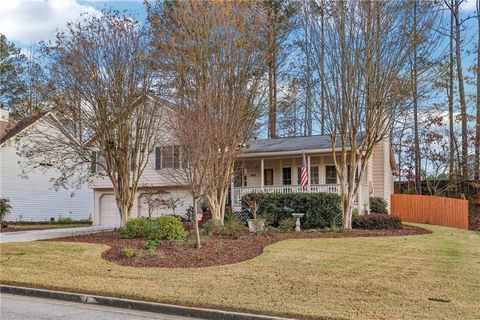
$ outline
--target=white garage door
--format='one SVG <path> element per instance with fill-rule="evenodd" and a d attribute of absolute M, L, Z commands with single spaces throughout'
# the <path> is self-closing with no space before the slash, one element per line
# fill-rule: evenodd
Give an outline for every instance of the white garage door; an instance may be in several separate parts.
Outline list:
<path fill-rule="evenodd" d="M 100 198 L 99 209 L 100 225 L 105 226 L 120 226 L 120 217 L 114 196 L 110 194 L 105 194 Z"/>

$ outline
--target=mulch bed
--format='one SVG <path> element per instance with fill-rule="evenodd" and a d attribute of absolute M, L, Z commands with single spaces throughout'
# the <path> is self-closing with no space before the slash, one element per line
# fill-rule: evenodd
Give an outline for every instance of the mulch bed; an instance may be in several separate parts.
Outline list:
<path fill-rule="evenodd" d="M 469 229 L 472 230 L 480 230 L 480 205 L 473 205 L 473 204 L 469 206 Z"/>
<path fill-rule="evenodd" d="M 0 229 L 0 233 L 9 232 L 20 231 L 12 227 L 1 227 Z"/>
<path fill-rule="evenodd" d="M 76 236 L 53 239 L 48 241 L 78 242 L 104 244 L 111 247 L 102 253 L 102 257 L 107 260 L 125 266 L 146 267 L 182 268 L 215 266 L 236 263 L 250 259 L 262 254 L 264 247 L 279 241 L 289 239 L 330 238 L 363 237 L 404 236 L 427 234 L 431 232 L 415 226 L 405 226 L 401 229 L 381 230 L 357 230 L 333 232 L 319 231 L 289 232 L 284 233 L 276 232 L 270 232 L 257 235 L 249 234 L 236 239 L 218 236 L 211 236 L 202 244 L 202 248 L 198 250 L 194 248 L 193 244 L 176 241 L 163 241 L 160 247 L 151 255 L 143 249 L 147 239 L 123 239 L 118 231 L 98 233 L 97 234 Z M 136 255 L 131 258 L 125 258 L 120 254 L 123 247 L 131 247 L 135 249 Z"/>

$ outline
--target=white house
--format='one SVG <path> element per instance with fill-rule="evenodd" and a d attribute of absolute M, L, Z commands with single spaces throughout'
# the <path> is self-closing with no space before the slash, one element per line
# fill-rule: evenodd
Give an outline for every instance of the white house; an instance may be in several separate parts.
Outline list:
<path fill-rule="evenodd" d="M 85 184 L 79 188 L 53 190 L 52 179 L 58 176 L 58 171 L 52 168 L 45 171 L 37 169 L 27 171 L 24 166 L 27 160 L 18 154 L 18 145 L 28 143 L 30 129 L 52 130 L 51 134 L 55 134 L 55 129 L 48 125 L 46 118 L 52 115 L 48 113 L 23 119 L 17 122 L 9 118 L 8 111 L 0 109 L 0 197 L 9 199 L 12 207 L 11 212 L 5 219 L 9 221 L 42 221 L 68 217 L 75 220 L 88 219 L 93 216 L 93 191 Z M 49 167 L 48 163 L 39 165 Z"/>
<path fill-rule="evenodd" d="M 340 189 L 333 161 L 329 135 L 319 136 L 253 140 L 248 142 L 237 161 L 232 181 L 229 203 L 234 211 L 241 210 L 241 199 L 244 194 L 254 192 L 286 193 L 305 192 L 326 192 L 339 193 Z M 192 202 L 190 194 L 184 187 L 173 184 L 165 173 L 168 170 L 179 168 L 182 163 L 181 148 L 176 145 L 165 145 L 156 147 L 156 151 L 149 156 L 149 161 L 139 184 L 139 191 L 132 208 L 132 217 L 148 216 L 148 210 L 143 195 L 149 189 L 161 189 L 163 199 L 172 198 L 177 199 L 182 203 L 176 210 L 175 214 L 184 214 Z M 367 173 L 362 181 L 358 197 L 355 205 L 362 213 L 368 211 L 368 200 L 370 196 L 377 196 L 382 197 L 389 202 L 391 193 L 393 193 L 393 178 L 396 168 L 389 141 L 384 140 L 377 145 L 370 160 Z M 94 178 L 91 186 L 94 190 L 94 199 L 95 205 L 94 224 L 101 225 L 118 225 L 120 221 L 111 183 L 107 178 Z M 305 189 L 299 186 L 299 174 L 303 152 L 306 154 L 309 176 L 308 185 Z M 173 213 L 171 209 L 155 209 L 154 216 L 169 213 Z"/>

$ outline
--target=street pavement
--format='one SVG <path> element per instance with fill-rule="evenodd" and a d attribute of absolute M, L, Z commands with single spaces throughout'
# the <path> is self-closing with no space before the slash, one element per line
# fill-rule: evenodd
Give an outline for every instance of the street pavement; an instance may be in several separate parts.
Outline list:
<path fill-rule="evenodd" d="M 115 229 L 115 227 L 103 226 L 90 226 L 86 227 L 64 228 L 53 229 L 21 231 L 9 232 L 0 233 L 0 243 L 17 242 L 24 242 L 49 239 L 63 237 L 94 233 L 107 231 L 111 231 Z"/>
<path fill-rule="evenodd" d="M 105 320 L 147 320 L 151 319 L 160 320 L 184 320 L 192 318 L 179 317 L 154 313 L 130 310 L 126 309 L 100 306 L 75 302 L 69 302 L 56 300 L 5 294 L 0 294 L 0 319 L 5 320 L 94 320 L 98 319 Z"/>

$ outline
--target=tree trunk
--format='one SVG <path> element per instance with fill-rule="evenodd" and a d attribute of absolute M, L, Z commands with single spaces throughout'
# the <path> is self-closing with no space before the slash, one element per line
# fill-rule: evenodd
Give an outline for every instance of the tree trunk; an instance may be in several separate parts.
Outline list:
<path fill-rule="evenodd" d="M 310 49 L 311 43 L 309 37 L 309 24 L 310 26 L 308 3 L 304 2 L 305 18 L 305 37 L 304 44 L 305 48 L 306 68 L 306 89 L 305 112 L 305 122 L 304 135 L 308 136 L 312 135 L 312 129 L 313 125 L 312 116 L 312 81 L 311 58 L 311 54 Z"/>
<path fill-rule="evenodd" d="M 276 116 L 277 118 L 276 109 L 276 74 L 277 70 L 276 63 L 276 54 L 277 46 L 276 48 L 275 21 L 275 14 L 271 8 L 269 8 L 269 22 L 270 26 L 269 35 L 269 44 L 268 61 L 268 80 L 269 102 L 268 138 L 276 138 Z"/>
<path fill-rule="evenodd" d="M 348 230 L 352 229 L 352 216 L 353 202 L 348 191 L 342 197 L 342 229 L 344 230 Z"/>
<path fill-rule="evenodd" d="M 201 243 L 199 229 L 198 219 L 197 215 L 198 207 L 198 199 L 194 197 L 193 200 L 193 216 L 194 228 L 196 244 L 196 248 L 199 249 L 201 248 Z"/>
<path fill-rule="evenodd" d="M 450 150 L 449 155 L 449 171 L 450 179 L 452 179 L 455 172 L 455 165 L 454 167 L 455 159 L 455 148 L 454 125 L 454 104 L 453 100 L 454 92 L 454 51 L 453 47 L 454 33 L 454 16 L 451 11 L 450 20 L 450 26 L 449 49 L 449 54 L 448 93 L 449 120 L 449 146 Z M 451 4 L 453 8 L 453 0 Z"/>
<path fill-rule="evenodd" d="M 418 112 L 418 86 L 417 82 L 418 78 L 417 69 L 417 33 L 416 29 L 417 19 L 417 2 L 413 0 L 413 8 L 414 12 L 413 21 L 413 54 L 412 77 L 412 98 L 413 102 L 414 124 L 414 151 L 415 173 L 415 181 L 417 194 L 422 194 L 421 173 L 421 161 L 420 150 L 419 135 Z"/>
<path fill-rule="evenodd" d="M 463 73 L 461 57 L 461 41 L 460 18 L 459 16 L 460 12 L 459 6 L 461 1 L 455 0 L 454 9 L 455 7 L 455 32 L 456 54 L 457 75 L 458 81 L 458 87 L 460 99 L 461 117 L 461 126 L 462 148 L 462 155 L 461 159 L 462 163 L 461 165 L 462 169 L 462 190 L 468 198 L 468 192 L 467 188 L 469 175 L 468 174 L 468 135 L 467 118 L 466 101 L 465 94 Z"/>
<path fill-rule="evenodd" d="M 130 213 L 127 205 L 118 200 L 117 201 L 117 206 L 119 210 L 120 218 L 120 227 L 124 227 L 130 215 Z"/>
<path fill-rule="evenodd" d="M 325 18 L 324 17 L 324 11 L 325 5 L 324 0 L 321 0 L 321 40 L 321 45 L 320 68 L 320 74 L 321 98 L 320 96 L 321 101 L 320 108 L 321 108 L 320 112 L 321 116 L 321 134 L 324 135 L 325 133 L 325 76 L 324 63 L 325 47 L 325 43 L 324 22 Z"/>
<path fill-rule="evenodd" d="M 477 35 L 477 63 L 476 78 L 477 84 L 476 90 L 477 96 L 476 125 L 476 130 L 475 157 L 474 166 L 475 164 L 474 172 L 474 176 L 476 181 L 480 181 L 480 0 L 477 0 L 476 6 L 477 12 L 477 26 L 478 30 Z"/>

